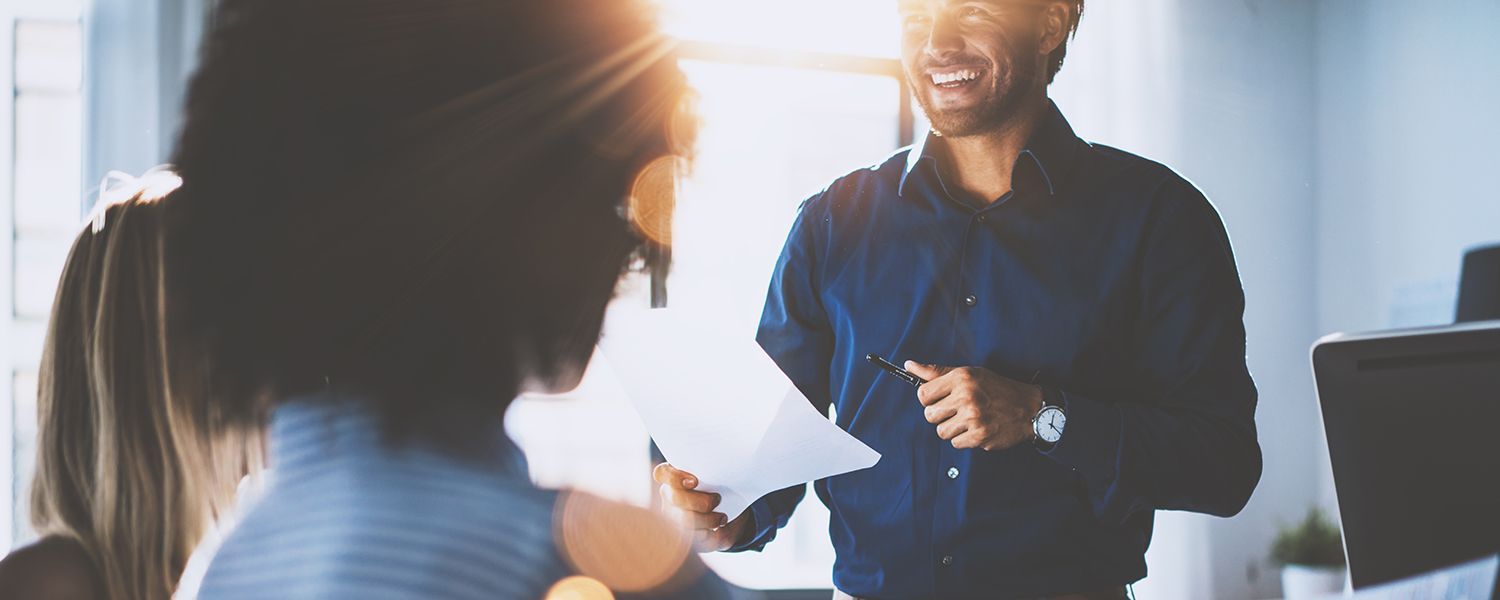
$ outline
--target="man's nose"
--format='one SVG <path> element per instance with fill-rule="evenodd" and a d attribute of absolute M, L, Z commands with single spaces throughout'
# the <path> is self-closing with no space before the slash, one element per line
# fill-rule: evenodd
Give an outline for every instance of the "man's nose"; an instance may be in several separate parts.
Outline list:
<path fill-rule="evenodd" d="M 960 34 L 958 25 L 954 19 L 944 16 L 934 19 L 925 50 L 930 59 L 941 63 L 961 52 L 965 46 L 965 42 Z"/>

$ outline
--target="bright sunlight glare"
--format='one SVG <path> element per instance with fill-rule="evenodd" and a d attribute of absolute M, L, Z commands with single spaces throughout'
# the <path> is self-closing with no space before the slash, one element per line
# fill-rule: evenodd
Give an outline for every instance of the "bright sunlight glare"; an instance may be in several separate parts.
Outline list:
<path fill-rule="evenodd" d="M 684 40 L 743 45 L 772 49 L 835 53 L 890 58 L 898 57 L 899 44 L 895 0 L 657 0 L 662 7 L 662 24 L 668 33 Z"/>

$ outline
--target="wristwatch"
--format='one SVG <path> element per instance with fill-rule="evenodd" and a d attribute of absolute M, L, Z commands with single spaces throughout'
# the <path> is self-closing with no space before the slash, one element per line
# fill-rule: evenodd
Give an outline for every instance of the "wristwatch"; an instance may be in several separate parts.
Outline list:
<path fill-rule="evenodd" d="M 1066 422 L 1066 417 L 1059 391 L 1043 385 L 1042 390 L 1043 395 L 1042 406 L 1033 419 L 1032 425 L 1034 436 L 1033 440 L 1038 449 L 1045 451 L 1049 451 L 1060 441 L 1064 431 Z"/>

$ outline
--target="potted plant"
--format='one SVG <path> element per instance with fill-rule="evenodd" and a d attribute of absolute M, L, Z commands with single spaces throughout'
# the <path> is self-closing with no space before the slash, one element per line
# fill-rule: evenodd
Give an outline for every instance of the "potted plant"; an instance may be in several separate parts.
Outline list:
<path fill-rule="evenodd" d="M 1345 579 L 1345 557 L 1340 529 L 1315 506 L 1298 525 L 1281 529 L 1273 544 L 1270 556 L 1275 563 L 1282 565 L 1283 596 L 1285 600 L 1302 600 L 1325 597 L 1343 590 Z"/>

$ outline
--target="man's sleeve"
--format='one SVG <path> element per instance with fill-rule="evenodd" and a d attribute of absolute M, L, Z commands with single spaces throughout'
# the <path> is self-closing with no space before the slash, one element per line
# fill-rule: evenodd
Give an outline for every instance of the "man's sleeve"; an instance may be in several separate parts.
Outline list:
<path fill-rule="evenodd" d="M 773 273 L 757 336 L 760 345 L 822 414 L 827 414 L 831 400 L 828 381 L 833 341 L 831 329 L 817 290 L 816 277 L 825 221 L 819 214 L 820 207 L 815 197 L 803 203 Z M 760 550 L 775 537 L 777 530 L 786 525 L 796 507 L 806 493 L 806 485 L 802 484 L 770 493 L 751 505 L 754 533 L 748 541 L 728 551 Z"/>
<path fill-rule="evenodd" d="M 1242 510 L 1259 480 L 1263 465 L 1254 420 L 1257 392 L 1246 365 L 1243 291 L 1223 222 L 1208 200 L 1187 182 L 1175 177 L 1160 189 L 1159 208 L 1141 255 L 1138 317 L 1132 329 L 1135 376 L 1152 392 L 1148 395 L 1122 392 L 1093 397 L 1060 389 L 1067 417 L 1064 437 L 1047 455 L 1082 474 L 1096 516 L 1107 523 L 1121 523 L 1139 511 L 1167 509 L 1231 516 Z"/>

